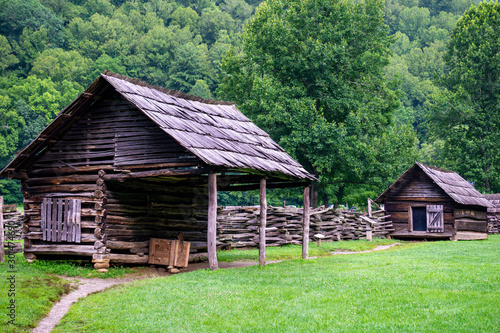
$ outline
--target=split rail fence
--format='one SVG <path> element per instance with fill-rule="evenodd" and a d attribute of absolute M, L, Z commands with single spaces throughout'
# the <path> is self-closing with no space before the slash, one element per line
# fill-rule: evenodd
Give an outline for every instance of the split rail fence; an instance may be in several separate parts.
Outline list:
<path fill-rule="evenodd" d="M 332 241 L 366 239 L 371 232 L 374 237 L 384 238 L 393 230 L 391 221 L 384 221 L 389 217 L 384 215 L 385 211 L 381 210 L 373 212 L 370 220 L 375 223 L 368 223 L 365 219 L 369 216 L 361 212 L 343 211 L 338 211 L 321 207 L 310 211 L 310 228 L 309 235 L 310 241 L 314 241 L 316 233 L 324 236 L 323 241 Z M 259 221 L 260 211 L 259 207 L 228 206 L 219 208 L 217 221 L 218 225 L 218 246 L 235 248 L 252 247 L 257 247 L 259 243 Z M 267 207 L 266 246 L 279 246 L 287 244 L 302 244 L 302 209 L 287 207 Z"/>

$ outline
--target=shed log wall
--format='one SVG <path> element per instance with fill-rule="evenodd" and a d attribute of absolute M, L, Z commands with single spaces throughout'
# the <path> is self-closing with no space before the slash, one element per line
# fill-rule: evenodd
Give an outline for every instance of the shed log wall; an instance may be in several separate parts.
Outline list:
<path fill-rule="evenodd" d="M 500 194 L 493 194 L 491 195 L 487 195 L 488 200 L 494 205 L 494 207 L 488 208 L 488 232 L 491 234 L 496 234 L 500 233 Z"/>
<path fill-rule="evenodd" d="M 107 182 L 108 186 L 106 193 L 107 200 L 106 209 L 107 213 L 106 222 L 106 246 L 111 252 L 110 260 L 114 261 L 114 254 L 121 254 L 120 261 L 124 262 L 127 254 L 131 260 L 135 256 L 148 256 L 149 238 L 176 239 L 181 231 L 185 240 L 192 243 L 191 251 L 205 250 L 207 238 L 208 202 L 207 184 L 196 177 L 178 179 L 161 178 L 135 179 L 122 182 Z"/>
<path fill-rule="evenodd" d="M 43 154 L 34 165 L 34 169 L 72 168 L 76 171 L 81 167 L 99 166 L 118 167 L 128 167 L 138 165 L 174 163 L 200 161 L 195 156 L 188 152 L 173 139 L 167 135 L 156 124 L 119 94 L 115 92 L 107 95 L 105 99 L 97 101 L 94 106 L 79 119 L 50 147 Z"/>

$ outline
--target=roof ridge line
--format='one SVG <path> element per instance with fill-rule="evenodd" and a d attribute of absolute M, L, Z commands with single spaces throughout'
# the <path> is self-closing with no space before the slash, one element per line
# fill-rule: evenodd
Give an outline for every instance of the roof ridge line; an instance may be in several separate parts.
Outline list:
<path fill-rule="evenodd" d="M 106 70 L 100 75 L 104 76 L 108 76 L 123 80 L 131 83 L 135 85 L 141 86 L 156 90 L 171 96 L 184 99 L 190 101 L 200 102 L 200 103 L 216 105 L 234 105 L 234 103 L 229 101 L 221 101 L 210 99 L 205 99 L 198 96 L 188 94 L 178 90 L 168 89 L 158 86 L 149 84 L 139 79 L 133 78 L 107 70 Z"/>

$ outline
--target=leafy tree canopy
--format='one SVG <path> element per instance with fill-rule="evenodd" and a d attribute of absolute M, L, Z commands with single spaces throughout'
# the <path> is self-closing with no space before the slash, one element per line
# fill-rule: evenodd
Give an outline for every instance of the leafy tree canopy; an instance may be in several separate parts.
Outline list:
<path fill-rule="evenodd" d="M 482 190 L 500 192 L 500 171 L 498 167 L 500 160 L 500 85 L 500 2 L 483 2 L 468 10 L 458 22 L 454 30 L 444 59 L 449 72 L 440 82 L 446 90 L 436 96 L 432 118 L 435 136 L 444 140 L 444 154 L 448 165 L 468 179 L 475 182 Z"/>
<path fill-rule="evenodd" d="M 37 0 L 0 0 L 0 34 L 6 36 L 11 39 L 17 38 L 25 28 L 30 28 L 34 30 L 38 30 L 43 27 L 50 31 L 49 37 L 55 45 L 62 45 L 62 36 L 63 22 L 51 11 L 46 8 Z"/>
<path fill-rule="evenodd" d="M 226 74 L 219 88 L 223 98 L 236 101 L 244 111 L 268 132 L 310 171 L 321 178 L 323 186 L 330 184 L 340 189 L 346 184 L 364 182 L 378 172 L 375 162 L 380 154 L 374 140 L 388 131 L 392 122 L 393 111 L 398 107 L 397 95 L 389 89 L 383 78 L 382 69 L 388 62 L 392 39 L 387 34 L 387 29 L 383 22 L 383 3 L 376 0 L 358 1 L 296 1 L 264 1 L 243 33 L 242 53 L 230 52 L 223 64 Z M 411 155 L 414 139 L 409 139 L 401 153 L 406 158 Z"/>

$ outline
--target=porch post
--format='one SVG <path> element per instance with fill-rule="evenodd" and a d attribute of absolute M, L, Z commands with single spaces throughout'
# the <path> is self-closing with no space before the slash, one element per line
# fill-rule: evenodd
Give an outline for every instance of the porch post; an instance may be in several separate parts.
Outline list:
<path fill-rule="evenodd" d="M 260 217 L 259 240 L 259 266 L 266 266 L 265 258 L 266 240 L 265 228 L 266 230 L 267 210 L 266 187 L 266 179 L 262 178 L 260 181 Z"/>
<path fill-rule="evenodd" d="M 216 242 L 217 220 L 217 180 L 216 173 L 210 172 L 208 176 L 208 219 L 207 242 L 208 252 L 209 268 L 213 270 L 217 270 L 218 266 L 216 248 Z"/>
<path fill-rule="evenodd" d="M 306 186 L 304 189 L 303 200 L 303 229 L 302 252 L 302 258 L 307 260 L 309 257 L 308 251 L 309 247 L 309 235 L 310 225 L 309 227 L 310 221 L 310 186 Z"/>

